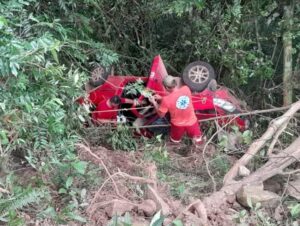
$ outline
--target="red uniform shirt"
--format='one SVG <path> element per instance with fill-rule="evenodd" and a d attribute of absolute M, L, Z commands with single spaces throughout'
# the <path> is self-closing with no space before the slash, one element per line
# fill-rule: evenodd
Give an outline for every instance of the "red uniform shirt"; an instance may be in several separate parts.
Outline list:
<path fill-rule="evenodd" d="M 174 91 L 168 95 L 163 97 L 159 108 L 158 111 L 164 114 L 168 112 L 169 111 L 171 118 L 171 123 L 177 126 L 190 126 L 194 124 L 197 120 L 192 102 L 191 92 L 189 88 L 186 86 L 184 86 Z"/>
<path fill-rule="evenodd" d="M 95 120 L 100 119 L 112 120 L 116 120 L 118 112 L 117 109 L 118 109 L 117 105 L 116 107 L 111 107 L 108 105 L 108 101 L 110 100 L 104 100 L 98 104 L 95 110 L 92 114 L 92 118 Z"/>

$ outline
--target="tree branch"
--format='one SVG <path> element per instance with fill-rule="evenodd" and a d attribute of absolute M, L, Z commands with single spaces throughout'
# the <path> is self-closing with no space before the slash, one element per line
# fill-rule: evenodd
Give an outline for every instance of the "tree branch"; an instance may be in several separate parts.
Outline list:
<path fill-rule="evenodd" d="M 244 166 L 248 164 L 249 162 L 261 148 L 265 146 L 266 144 L 281 127 L 290 120 L 290 119 L 300 108 L 300 101 L 298 101 L 291 105 L 290 109 L 284 114 L 280 117 L 272 121 L 266 132 L 262 135 L 262 137 L 253 142 L 248 149 L 242 158 L 239 159 L 224 177 L 224 184 L 227 184 L 237 176 L 238 170 L 240 166 Z M 279 133 L 278 136 L 280 135 Z"/>

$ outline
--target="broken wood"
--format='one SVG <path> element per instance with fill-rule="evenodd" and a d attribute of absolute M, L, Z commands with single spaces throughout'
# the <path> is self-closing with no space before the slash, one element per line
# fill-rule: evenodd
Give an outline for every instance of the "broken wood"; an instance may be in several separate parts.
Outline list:
<path fill-rule="evenodd" d="M 176 219 L 181 219 L 186 215 L 189 213 L 195 214 L 196 216 L 200 218 L 201 224 L 202 225 L 207 225 L 207 220 L 208 222 L 206 209 L 205 207 L 200 199 L 198 199 L 192 203 L 187 207 L 178 215 Z"/>
<path fill-rule="evenodd" d="M 153 200 L 156 204 L 156 207 L 158 211 L 160 208 L 163 214 L 163 215 L 167 216 L 171 214 L 172 212 L 170 207 L 163 199 L 159 194 L 159 192 L 150 185 L 147 186 L 146 197 L 149 199 Z"/>
<path fill-rule="evenodd" d="M 214 193 L 210 196 L 203 199 L 203 203 L 207 211 L 208 216 L 218 209 L 224 205 L 226 205 L 233 196 L 234 198 L 236 194 L 241 187 L 246 185 L 251 184 L 263 182 L 268 179 L 278 174 L 282 173 L 284 169 L 293 163 L 300 160 L 300 137 L 298 137 L 290 146 L 285 149 L 280 153 L 272 156 L 268 162 L 266 163 L 256 171 L 244 178 L 240 181 L 231 180 L 230 183 L 226 183 L 219 191 Z"/>
<path fill-rule="evenodd" d="M 250 146 L 246 152 L 234 165 L 225 176 L 223 182 L 224 180 L 224 184 L 229 184 L 237 176 L 238 172 L 240 166 L 246 166 L 249 162 L 261 148 L 265 146 L 267 142 L 271 140 L 275 133 L 277 138 L 280 134 L 276 132 L 281 130 L 284 124 L 288 122 L 291 118 L 300 108 L 300 101 L 298 101 L 291 105 L 290 109 L 284 114 L 271 122 L 266 132 L 258 139 L 253 142 Z M 283 131 L 282 129 L 281 132 Z"/>

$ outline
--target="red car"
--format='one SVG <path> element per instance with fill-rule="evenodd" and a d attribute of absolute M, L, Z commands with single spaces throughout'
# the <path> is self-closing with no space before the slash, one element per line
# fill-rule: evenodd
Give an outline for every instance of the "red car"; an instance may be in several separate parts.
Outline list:
<path fill-rule="evenodd" d="M 91 114 L 93 121 L 101 120 L 97 113 L 100 109 L 95 110 L 100 102 L 108 99 L 115 95 L 126 98 L 138 99 L 141 104 L 140 106 L 134 106 L 127 104 L 120 104 L 118 111 L 119 115 L 128 122 L 134 125 L 158 125 L 167 123 L 169 119 L 159 120 L 148 100 L 147 96 L 157 93 L 163 96 L 167 94 L 162 83 L 163 78 L 168 74 L 160 56 L 158 55 L 153 60 L 149 76 L 148 77 L 126 76 L 122 76 L 108 75 L 104 68 L 99 67 L 92 72 L 92 78 L 89 83 L 96 88 L 88 91 L 88 98 L 86 102 L 94 106 L 91 110 Z M 192 99 L 196 115 L 199 120 L 213 118 L 217 116 L 222 116 L 230 114 L 235 114 L 243 112 L 238 99 L 231 95 L 227 88 L 218 86 L 217 88 L 214 78 L 215 74 L 213 68 L 208 64 L 201 61 L 190 63 L 185 69 L 182 78 L 177 78 L 181 86 L 183 83 L 190 87 L 193 93 Z M 248 119 L 236 116 L 238 117 L 233 117 L 217 119 L 219 124 L 222 126 L 228 123 L 232 125 L 237 125 L 241 130 L 245 130 L 249 125 Z M 117 119 L 117 113 L 112 111 L 112 118 Z M 156 132 L 154 128 L 150 128 L 146 131 Z M 84 103 L 81 98 L 81 103 Z"/>

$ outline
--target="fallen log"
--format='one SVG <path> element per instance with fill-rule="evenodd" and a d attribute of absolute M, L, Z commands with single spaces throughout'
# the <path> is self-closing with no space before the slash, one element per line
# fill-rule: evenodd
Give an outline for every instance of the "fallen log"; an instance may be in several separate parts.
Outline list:
<path fill-rule="evenodd" d="M 267 142 L 271 140 L 275 134 L 275 139 L 279 139 L 278 138 L 280 134 L 284 130 L 285 126 L 291 118 L 300 108 L 300 101 L 298 101 L 291 105 L 290 109 L 284 114 L 271 122 L 266 132 L 258 139 L 253 142 L 250 146 L 246 152 L 233 166 L 227 173 L 224 178 L 223 182 L 226 184 L 231 183 L 232 180 L 237 176 L 238 172 L 240 166 L 246 166 L 259 150 L 265 146 Z M 273 151 L 272 150 L 268 150 L 269 154 Z M 274 146 L 273 142 L 270 146 Z"/>
<path fill-rule="evenodd" d="M 239 189 L 246 185 L 251 184 L 263 182 L 277 174 L 281 174 L 286 167 L 295 162 L 300 160 L 300 137 L 298 137 L 290 146 L 285 149 L 280 153 L 272 156 L 268 162 L 266 163 L 256 171 L 251 174 L 243 179 L 239 181 L 233 181 L 233 180 L 229 183 L 225 184 L 219 191 L 214 193 L 210 196 L 203 199 L 203 203 L 207 211 L 208 216 L 215 213 L 215 211 L 220 209 L 224 204 L 232 202 L 232 199 L 235 199 L 235 195 Z"/>

